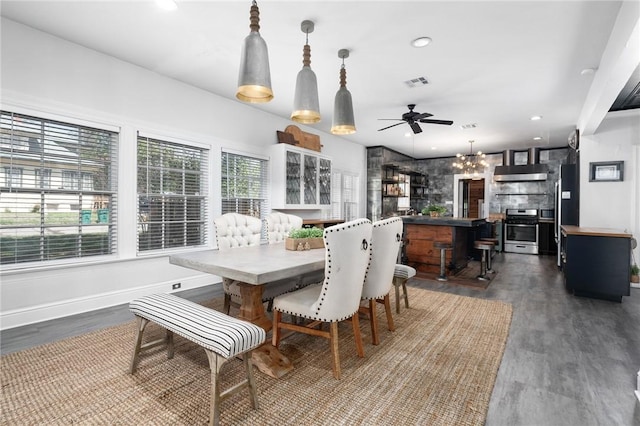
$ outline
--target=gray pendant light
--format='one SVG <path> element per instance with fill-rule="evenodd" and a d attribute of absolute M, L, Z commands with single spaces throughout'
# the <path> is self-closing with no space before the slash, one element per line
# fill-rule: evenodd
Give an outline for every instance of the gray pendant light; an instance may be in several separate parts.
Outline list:
<path fill-rule="evenodd" d="M 340 87 L 335 96 L 333 120 L 331 130 L 331 134 L 343 135 L 352 134 L 356 132 L 352 100 L 351 94 L 346 87 L 346 71 L 344 63 L 344 59 L 349 57 L 349 49 L 340 49 L 338 52 L 338 57 L 342 59 L 342 65 L 340 71 Z"/>
<path fill-rule="evenodd" d="M 304 124 L 311 124 L 319 122 L 321 118 L 319 108 L 317 81 L 316 74 L 310 69 L 310 47 L 308 43 L 308 34 L 314 31 L 314 22 L 306 20 L 301 23 L 301 29 L 306 35 L 306 43 L 303 49 L 303 67 L 297 76 L 294 101 L 294 107 L 291 116 L 291 120 Z"/>
<path fill-rule="evenodd" d="M 273 99 L 273 93 L 271 88 L 271 84 L 267 45 L 259 32 L 259 11 L 256 0 L 253 0 L 250 12 L 250 33 L 244 40 L 242 50 L 240 68 L 238 82 L 238 90 L 236 94 L 237 99 L 250 103 L 263 103 L 268 102 Z"/>

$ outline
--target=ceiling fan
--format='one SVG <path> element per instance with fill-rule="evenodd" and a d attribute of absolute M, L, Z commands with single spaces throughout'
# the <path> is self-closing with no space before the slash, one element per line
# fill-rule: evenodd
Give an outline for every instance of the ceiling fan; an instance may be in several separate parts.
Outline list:
<path fill-rule="evenodd" d="M 410 104 L 406 106 L 408 106 L 409 112 L 404 113 L 401 119 L 378 119 L 381 120 L 397 120 L 405 122 L 410 126 L 414 134 L 422 133 L 422 130 L 418 123 L 442 124 L 443 125 L 452 125 L 454 121 L 448 120 L 441 120 L 429 119 L 427 118 L 433 116 L 433 114 L 427 113 L 422 113 L 414 112 L 415 104 Z M 378 130 L 379 131 L 385 130 L 404 123 L 397 123 L 390 126 L 385 127 Z"/>

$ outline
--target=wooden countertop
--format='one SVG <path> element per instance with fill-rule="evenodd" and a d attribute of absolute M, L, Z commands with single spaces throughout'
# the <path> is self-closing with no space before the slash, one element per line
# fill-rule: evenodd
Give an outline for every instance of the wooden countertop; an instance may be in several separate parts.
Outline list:
<path fill-rule="evenodd" d="M 426 225 L 446 226 L 461 227 L 475 227 L 486 223 L 486 219 L 474 218 L 452 217 L 439 217 L 421 216 L 415 215 L 417 216 L 401 216 L 402 219 L 405 224 Z"/>
<path fill-rule="evenodd" d="M 562 232 L 566 235 L 574 235 L 597 236 L 607 237 L 628 238 L 632 238 L 632 234 L 626 232 L 622 230 L 607 228 L 583 227 L 576 226 L 570 225 L 562 225 L 561 228 Z"/>

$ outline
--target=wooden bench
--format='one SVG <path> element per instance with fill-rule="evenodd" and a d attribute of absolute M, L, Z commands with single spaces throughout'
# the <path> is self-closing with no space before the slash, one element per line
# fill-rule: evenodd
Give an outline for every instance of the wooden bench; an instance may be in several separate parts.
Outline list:
<path fill-rule="evenodd" d="M 170 294 L 157 294 L 143 297 L 130 302 L 129 309 L 137 318 L 137 334 L 133 356 L 130 367 L 131 375 L 135 372 L 140 350 L 167 343 L 168 349 L 168 359 L 172 358 L 174 353 L 173 342 L 173 332 L 203 347 L 207 355 L 211 367 L 210 425 L 219 425 L 220 403 L 227 397 L 236 393 L 248 386 L 253 409 L 258 409 L 257 394 L 252 372 L 251 351 L 262 344 L 266 338 L 265 330 L 251 323 L 231 317 L 225 314 Z M 218 374 L 225 361 L 241 354 L 246 372 L 246 380 L 222 392 L 219 387 Z M 145 328 L 149 321 L 153 322 L 166 329 L 166 337 L 142 345 L 142 336 Z"/>

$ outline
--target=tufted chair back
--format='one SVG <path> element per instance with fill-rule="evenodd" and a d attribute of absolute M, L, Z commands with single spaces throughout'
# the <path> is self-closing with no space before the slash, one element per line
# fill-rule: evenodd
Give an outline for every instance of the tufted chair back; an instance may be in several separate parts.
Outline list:
<path fill-rule="evenodd" d="M 294 215 L 277 212 L 273 212 L 267 216 L 265 220 L 267 239 L 269 244 L 272 244 L 282 242 L 286 239 L 292 229 L 302 229 L 303 219 Z"/>
<path fill-rule="evenodd" d="M 250 216 L 243 215 L 235 213 L 226 213 L 214 220 L 214 224 L 216 232 L 216 240 L 219 250 L 227 250 L 233 248 L 260 245 L 262 223 L 260 219 Z"/>
<path fill-rule="evenodd" d="M 367 272 L 364 283 L 362 294 L 362 299 L 378 299 L 382 298 L 390 292 L 393 281 L 398 252 L 402 241 L 403 225 L 402 218 L 395 217 L 375 222 L 373 225 L 372 234 L 372 251 L 371 264 Z"/>
<path fill-rule="evenodd" d="M 358 311 L 365 275 L 370 263 L 372 223 L 368 220 L 363 218 L 330 227 L 324 230 L 325 256 L 325 277 L 319 297 L 310 308 L 314 314 L 315 318 L 326 322 L 341 321 L 350 317 Z"/>

